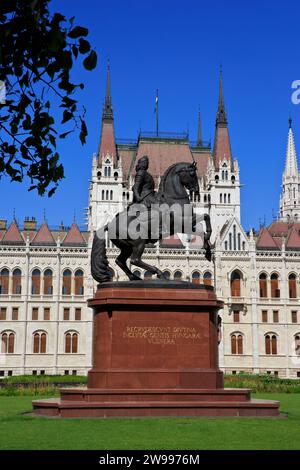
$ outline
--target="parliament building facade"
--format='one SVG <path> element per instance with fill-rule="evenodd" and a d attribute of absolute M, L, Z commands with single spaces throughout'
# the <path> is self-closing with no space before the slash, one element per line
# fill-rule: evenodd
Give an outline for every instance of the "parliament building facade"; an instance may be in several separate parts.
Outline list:
<path fill-rule="evenodd" d="M 136 161 L 144 155 L 149 156 L 149 170 L 158 186 L 165 171 L 171 164 L 182 161 L 197 162 L 200 192 L 192 201 L 196 212 L 210 214 L 213 228 L 212 236 L 214 260 L 210 263 L 206 260 L 198 237 L 187 237 L 180 234 L 147 247 L 143 258 L 147 263 L 158 266 L 170 278 L 214 285 L 218 297 L 224 301 L 224 308 L 219 312 L 222 319 L 222 340 L 219 347 L 221 369 L 230 374 L 242 372 L 275 374 L 281 377 L 300 378 L 300 181 L 291 120 L 289 127 L 285 167 L 283 175 L 278 219 L 256 231 L 245 232 L 240 221 L 240 172 L 238 163 L 232 154 L 221 76 L 214 143 L 213 147 L 203 142 L 199 115 L 197 142 L 191 143 L 187 135 L 141 133 L 135 141 L 119 142 L 115 136 L 110 84 L 110 71 L 108 67 L 105 101 L 103 109 L 101 138 L 98 151 L 93 157 L 87 216 L 87 231 L 81 231 L 75 222 L 69 227 L 60 226 L 57 230 L 51 230 L 45 220 L 39 227 L 34 218 L 26 218 L 22 226 L 15 220 L 8 224 L 6 220 L 0 220 L 0 376 L 24 374 L 86 374 L 91 367 L 92 335 L 92 310 L 87 307 L 87 300 L 93 296 L 96 286 L 90 274 L 90 257 L 92 240 L 95 230 L 110 220 L 131 201 Z M 108 257 L 116 280 L 124 280 L 124 273 L 113 263 L 119 251 L 108 243 Z M 148 272 L 133 269 L 142 278 L 150 277 Z"/>

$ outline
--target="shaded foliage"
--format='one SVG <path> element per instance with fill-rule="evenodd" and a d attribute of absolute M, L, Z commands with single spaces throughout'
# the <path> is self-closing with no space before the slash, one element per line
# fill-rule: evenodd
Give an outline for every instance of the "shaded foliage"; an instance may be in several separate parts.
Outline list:
<path fill-rule="evenodd" d="M 85 88 L 83 83 L 76 84 L 72 83 L 70 76 L 75 60 L 81 58 L 83 66 L 88 71 L 93 70 L 97 63 L 97 56 L 87 39 L 88 29 L 74 24 L 74 18 L 68 20 L 60 13 L 51 14 L 49 10 L 50 0 L 0 0 L 0 80 L 6 84 L 6 100 L 0 106 L 0 176 L 6 174 L 14 181 L 22 182 L 26 174 L 30 181 L 29 190 L 37 190 L 41 196 L 46 192 L 51 196 L 64 176 L 64 170 L 56 147 L 58 138 L 64 139 L 72 132 L 77 131 L 82 144 L 86 142 L 87 130 L 85 119 L 85 109 L 78 106 L 78 102 L 75 95 L 76 91 Z M 56 123 L 53 113 L 53 108 L 61 121 Z"/>

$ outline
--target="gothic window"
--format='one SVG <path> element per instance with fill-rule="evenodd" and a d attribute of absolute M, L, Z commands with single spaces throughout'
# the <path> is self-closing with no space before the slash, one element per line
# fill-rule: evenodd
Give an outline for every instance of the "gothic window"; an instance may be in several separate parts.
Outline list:
<path fill-rule="evenodd" d="M 215 175 L 215 181 L 217 185 L 219 182 L 219 176 L 217 175 Z"/>
<path fill-rule="evenodd" d="M 175 271 L 174 275 L 174 279 L 176 279 L 180 280 L 182 278 L 182 274 L 181 271 L 177 270 L 178 271 Z"/>
<path fill-rule="evenodd" d="M 110 200 L 113 200 L 113 190 L 111 190 L 110 193 Z"/>
<path fill-rule="evenodd" d="M 11 292 L 15 295 L 20 295 L 21 293 L 22 288 L 21 283 L 21 270 L 17 268 L 13 272 L 12 281 L 13 279 L 13 292 Z"/>
<path fill-rule="evenodd" d="M 109 200 L 109 190 L 106 190 L 106 200 Z"/>
<path fill-rule="evenodd" d="M 166 271 L 163 271 L 163 273 L 166 279 L 170 279 L 171 275 L 169 271 L 168 270 L 164 270 Z"/>
<path fill-rule="evenodd" d="M 53 273 L 51 269 L 46 269 L 44 273 L 44 295 L 52 295 L 53 293 Z"/>
<path fill-rule="evenodd" d="M 242 243 L 242 248 L 244 252 L 245 250 L 245 245 L 246 247 L 245 242 L 244 240 Z"/>
<path fill-rule="evenodd" d="M 34 269 L 32 273 L 32 287 L 31 291 L 32 295 L 39 295 L 40 293 L 41 275 L 41 273 L 39 269 Z"/>
<path fill-rule="evenodd" d="M 232 251 L 232 235 L 233 234 L 229 233 L 229 250 Z"/>
<path fill-rule="evenodd" d="M 233 248 L 235 252 L 237 248 L 236 237 L 236 225 L 233 225 Z"/>
<path fill-rule="evenodd" d="M 230 281 L 231 291 L 231 296 L 234 297 L 240 297 L 241 295 L 241 281 L 242 277 L 240 272 L 236 270 L 232 272 Z"/>
<path fill-rule="evenodd" d="M 9 270 L 5 268 L 3 268 L 0 273 L 0 294 L 5 295 L 7 295 L 9 290 Z"/>
<path fill-rule="evenodd" d="M 224 204 L 228 203 L 227 202 L 227 196 L 228 195 L 224 194 Z"/>
<path fill-rule="evenodd" d="M 274 334 L 270 333 L 265 336 L 265 354 L 270 355 L 277 355 L 277 336 Z"/>
<path fill-rule="evenodd" d="M 222 174 L 222 180 L 226 179 L 225 178 L 225 173 L 223 169 Z"/>
<path fill-rule="evenodd" d="M 83 271 L 80 269 L 78 269 L 75 273 L 75 295 L 84 295 L 83 277 L 84 275 Z"/>
<path fill-rule="evenodd" d="M 222 194 L 220 194 L 220 203 L 222 203 Z"/>
<path fill-rule="evenodd" d="M 232 184 L 235 184 L 235 176 L 232 176 L 231 179 Z"/>
<path fill-rule="evenodd" d="M 228 178 L 228 172 L 226 169 L 225 174 L 225 179 L 227 182 Z"/>
<path fill-rule="evenodd" d="M 296 275 L 292 273 L 293 274 L 290 274 L 288 279 L 289 287 L 289 298 L 297 298 L 297 286 Z"/>
<path fill-rule="evenodd" d="M 102 200 L 106 199 L 105 198 L 105 192 L 106 191 L 102 190 Z"/>
<path fill-rule="evenodd" d="M 231 196 L 232 195 L 228 194 L 228 202 L 230 205 L 231 201 Z"/>
<path fill-rule="evenodd" d="M 261 273 L 259 277 L 259 294 L 260 298 L 267 298 L 268 296 L 267 290 L 268 292 L 267 285 L 267 276 L 265 273 Z"/>
<path fill-rule="evenodd" d="M 203 281 L 204 285 L 211 286 L 212 284 L 212 274 L 208 271 L 206 271 L 203 276 Z"/>
<path fill-rule="evenodd" d="M 296 334 L 298 335 L 295 335 L 295 352 L 297 356 L 300 356 L 300 334 Z"/>
<path fill-rule="evenodd" d="M 76 332 L 67 332 L 65 335 L 65 353 L 71 354 L 75 354 L 78 353 L 78 333 Z"/>
<path fill-rule="evenodd" d="M 115 172 L 114 175 L 114 180 L 117 181 L 118 177 L 118 172 Z"/>
<path fill-rule="evenodd" d="M 274 273 L 271 276 L 271 298 L 280 298 L 279 281 L 279 279 L 278 274 Z"/>
<path fill-rule="evenodd" d="M 296 195 L 295 188 L 293 188 L 293 194 L 294 200 L 296 197 Z"/>
<path fill-rule="evenodd" d="M 104 175 L 106 178 L 108 173 L 108 169 L 106 166 L 104 169 Z"/>
<path fill-rule="evenodd" d="M 97 174 L 98 180 L 102 179 L 101 178 L 101 171 L 98 171 Z"/>
<path fill-rule="evenodd" d="M 62 294 L 65 295 L 71 295 L 72 274 L 69 269 L 66 269 L 63 273 L 63 277 Z"/>
<path fill-rule="evenodd" d="M 192 282 L 196 284 L 200 284 L 200 273 L 198 271 L 194 271 L 192 274 Z"/>
<path fill-rule="evenodd" d="M 46 353 L 46 349 L 47 337 L 46 333 L 42 331 L 38 331 L 33 334 L 33 353 L 36 354 L 44 354 Z"/>
<path fill-rule="evenodd" d="M 231 335 L 231 354 L 243 354 L 243 338 L 242 334 L 236 333 L 235 333 Z"/>
<path fill-rule="evenodd" d="M 240 252 L 241 248 L 241 235 L 239 232 L 238 237 L 238 249 Z"/>
<path fill-rule="evenodd" d="M 11 331 L 5 331 L 1 333 L 1 353 L 4 354 L 12 354 L 14 353 L 15 345 L 15 333 Z"/>
<path fill-rule="evenodd" d="M 228 241 L 225 241 L 225 251 L 228 251 Z"/>

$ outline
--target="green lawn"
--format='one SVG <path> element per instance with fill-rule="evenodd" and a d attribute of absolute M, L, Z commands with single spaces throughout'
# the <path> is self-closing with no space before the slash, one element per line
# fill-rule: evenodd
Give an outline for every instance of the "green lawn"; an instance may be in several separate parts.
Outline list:
<path fill-rule="evenodd" d="M 290 413 L 287 419 L 219 418 L 153 418 L 143 419 L 139 418 L 131 419 L 72 419 L 64 420 L 23 416 L 22 413 L 31 411 L 31 402 L 34 397 L 0 397 L 0 449 L 38 449 L 42 450 L 51 449 L 89 449 L 93 450 L 134 449 L 194 449 L 198 450 L 207 449 L 300 449 L 300 394 L 255 394 L 255 396 L 281 401 L 281 411 Z"/>

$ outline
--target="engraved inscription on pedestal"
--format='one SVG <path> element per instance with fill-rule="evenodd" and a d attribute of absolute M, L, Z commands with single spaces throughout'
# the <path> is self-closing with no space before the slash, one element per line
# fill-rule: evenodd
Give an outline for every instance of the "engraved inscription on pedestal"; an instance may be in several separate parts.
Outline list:
<path fill-rule="evenodd" d="M 194 343 L 199 342 L 200 338 L 201 338 L 200 331 L 193 327 L 173 327 L 151 326 L 127 326 L 123 332 L 123 338 L 134 339 L 143 339 L 150 344 L 176 344 L 176 342 L 186 341 L 190 343 Z"/>

